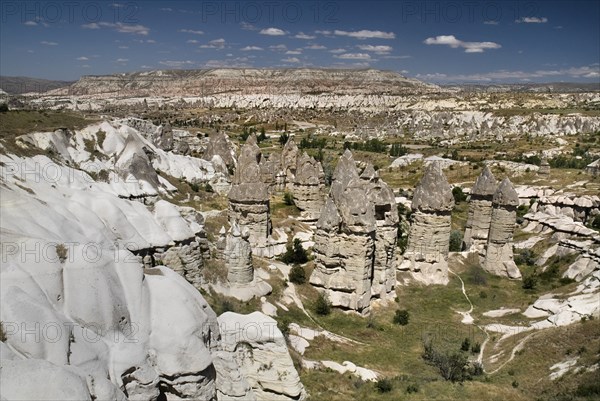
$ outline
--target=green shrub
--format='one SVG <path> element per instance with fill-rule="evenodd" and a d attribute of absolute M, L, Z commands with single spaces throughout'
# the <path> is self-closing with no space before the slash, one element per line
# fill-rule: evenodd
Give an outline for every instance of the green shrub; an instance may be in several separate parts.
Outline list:
<path fill-rule="evenodd" d="M 522 289 L 532 290 L 537 286 L 537 277 L 533 274 L 529 274 L 523 278 Z"/>
<path fill-rule="evenodd" d="M 487 293 L 485 291 L 481 291 L 479 294 L 479 297 L 482 299 L 486 299 L 487 297 Z"/>
<path fill-rule="evenodd" d="M 469 338 L 465 338 L 462 343 L 460 348 L 462 352 L 463 351 L 469 351 L 471 344 Z"/>
<path fill-rule="evenodd" d="M 460 252 L 462 247 L 463 237 L 462 232 L 458 230 L 452 230 L 450 234 L 450 246 L 449 250 L 452 252 Z"/>
<path fill-rule="evenodd" d="M 280 258 L 281 261 L 287 264 L 300 264 L 308 262 L 308 255 L 306 251 L 303 247 L 300 239 L 296 238 L 293 243 L 288 243 L 286 251 Z"/>
<path fill-rule="evenodd" d="M 196 183 L 192 183 L 191 182 L 190 187 L 193 192 L 198 192 L 200 189 L 199 185 Z"/>
<path fill-rule="evenodd" d="M 405 326 L 409 323 L 410 315 L 408 311 L 404 309 L 402 310 L 396 310 L 393 319 L 393 323 L 399 325 Z"/>
<path fill-rule="evenodd" d="M 0 320 L 0 340 L 1 342 L 5 342 L 7 339 L 6 334 L 3 327 L 3 324 Z"/>
<path fill-rule="evenodd" d="M 471 347 L 471 352 L 474 354 L 478 354 L 481 350 L 481 346 L 479 342 L 475 342 Z"/>
<path fill-rule="evenodd" d="M 283 198 L 284 204 L 290 206 L 290 205 L 294 205 L 294 199 L 293 194 L 289 192 L 285 192 Z"/>
<path fill-rule="evenodd" d="M 291 269 L 289 275 L 289 281 L 295 284 L 304 284 L 306 281 L 306 274 L 305 269 L 301 266 L 297 264 L 295 264 Z"/>
<path fill-rule="evenodd" d="M 213 193 L 214 191 L 214 190 L 210 184 L 208 183 L 207 182 L 204 186 L 204 191 L 206 192 Z"/>
<path fill-rule="evenodd" d="M 467 197 L 464 193 L 461 187 L 457 186 L 455 186 L 452 190 L 452 192 L 455 202 L 458 203 L 465 201 L 466 201 Z"/>
<path fill-rule="evenodd" d="M 318 315 L 325 316 L 331 313 L 331 305 L 329 301 L 325 295 L 321 293 L 320 293 L 316 301 L 315 306 L 315 311 Z"/>
<path fill-rule="evenodd" d="M 0 113 L 4 113 L 9 111 L 8 104 L 6 103 L 1 103 L 0 106 Z"/>
<path fill-rule="evenodd" d="M 411 384 L 407 386 L 406 391 L 407 394 L 410 394 L 419 392 L 419 387 L 415 384 Z"/>
<path fill-rule="evenodd" d="M 441 376 L 446 380 L 454 382 L 461 382 L 470 378 L 470 374 L 467 355 L 462 352 L 442 352 L 434 347 L 431 341 L 427 340 L 424 343 L 424 352 L 421 357 L 429 364 L 437 368 Z"/>
<path fill-rule="evenodd" d="M 378 381 L 375 386 L 378 392 L 381 393 L 387 393 L 392 391 L 393 387 L 392 383 L 389 379 L 385 378 Z"/>
<path fill-rule="evenodd" d="M 591 222 L 590 225 L 591 228 L 596 229 L 600 229 L 600 214 L 597 214 Z"/>

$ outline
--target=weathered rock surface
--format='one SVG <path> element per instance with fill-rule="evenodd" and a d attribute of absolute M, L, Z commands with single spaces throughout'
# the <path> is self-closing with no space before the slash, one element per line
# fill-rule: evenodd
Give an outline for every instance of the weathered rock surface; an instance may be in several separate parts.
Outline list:
<path fill-rule="evenodd" d="M 234 222 L 231 227 L 227 236 L 226 245 L 224 252 L 225 262 L 228 269 L 228 280 L 230 284 L 247 284 L 253 281 L 254 277 L 254 269 L 252 263 L 252 252 L 250 244 L 248 240 L 249 234 L 247 229 L 240 230 L 238 223 Z"/>
<path fill-rule="evenodd" d="M 256 141 L 255 135 L 251 135 L 241 150 L 231 189 L 228 196 L 229 200 L 229 219 L 231 223 L 237 220 L 242 228 L 247 228 L 249 233 L 249 240 L 253 248 L 258 247 L 264 247 L 272 231 L 270 216 L 269 194 L 267 185 L 263 181 L 259 164 L 262 156 Z"/>
<path fill-rule="evenodd" d="M 365 315 L 369 313 L 373 275 L 375 228 L 376 229 L 374 204 L 367 197 L 367 184 L 360 180 L 351 152 L 347 150 L 341 158 L 335 171 L 330 195 L 327 199 L 317 225 L 314 249 L 316 265 L 309 282 L 325 291 L 332 305 L 356 311 Z"/>
<path fill-rule="evenodd" d="M 490 228 L 492 212 L 492 199 L 498 184 L 493 174 L 487 165 L 486 165 L 476 181 L 471 191 L 468 214 L 463 241 L 463 250 L 472 251 L 476 251 L 482 253 L 487 243 L 489 228 Z"/>
<path fill-rule="evenodd" d="M 324 185 L 324 173 L 321 164 L 305 152 L 301 156 L 297 158 L 297 166 L 294 170 L 294 181 L 293 189 L 294 203 L 301 211 L 300 219 L 304 221 L 313 222 L 318 220 L 325 202 L 325 197 L 323 193 Z"/>
<path fill-rule="evenodd" d="M 299 159 L 300 152 L 295 142 L 293 137 L 289 137 L 282 151 L 281 158 L 281 167 L 284 177 L 284 185 L 285 189 L 289 191 L 293 191 L 295 182 L 296 172 L 298 168 L 299 162 L 298 157 Z"/>
<path fill-rule="evenodd" d="M 232 169 L 236 167 L 237 161 L 235 156 L 236 152 L 236 148 L 224 131 L 219 132 L 214 134 L 209 138 L 209 142 L 203 156 L 204 159 L 210 161 L 216 154 L 220 157 L 228 168 Z"/>
<path fill-rule="evenodd" d="M 448 284 L 448 263 L 447 263 L 451 225 L 451 212 L 454 206 L 454 200 L 451 188 L 438 163 L 431 163 L 415 190 L 411 207 L 413 212 L 407 247 L 399 270 L 410 271 L 415 279 L 426 284 Z"/>
<path fill-rule="evenodd" d="M 515 279 L 521 278 L 521 274 L 513 259 L 513 236 L 516 225 L 516 209 L 519 204 L 519 200 L 518 195 L 509 179 L 505 178 L 500 184 L 493 197 L 493 206 L 490 229 L 488 236 L 488 242 L 485 251 L 485 258 L 483 262 L 483 268 L 490 273 Z"/>
<path fill-rule="evenodd" d="M 385 299 L 393 295 L 396 282 L 396 254 L 399 218 L 394 193 L 385 182 L 381 180 L 371 164 L 369 163 L 361 175 L 361 179 L 365 180 L 368 184 L 367 197 L 374 205 L 376 229 L 374 248 L 374 265 L 371 292 L 372 297 L 376 298 Z"/>
<path fill-rule="evenodd" d="M 284 336 L 278 328 L 275 320 L 259 312 L 254 312 L 248 315 L 243 315 L 227 312 L 218 317 L 219 326 L 221 334 L 221 352 L 230 356 L 236 363 L 242 376 L 251 389 L 252 395 L 245 399 L 268 400 L 304 400 L 307 396 L 289 353 Z"/>

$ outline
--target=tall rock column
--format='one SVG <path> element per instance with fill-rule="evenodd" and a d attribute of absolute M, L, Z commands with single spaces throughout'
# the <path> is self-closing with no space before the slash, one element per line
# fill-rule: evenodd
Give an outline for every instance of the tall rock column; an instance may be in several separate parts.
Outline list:
<path fill-rule="evenodd" d="M 281 158 L 281 168 L 284 176 L 285 186 L 285 190 L 292 191 L 294 185 L 297 168 L 297 162 L 299 155 L 299 150 L 293 138 L 294 137 L 289 137 L 282 151 Z"/>
<path fill-rule="evenodd" d="M 467 251 L 478 252 L 483 256 L 486 243 L 487 245 L 488 234 L 491 222 L 492 214 L 492 199 L 498 184 L 493 174 L 487 165 L 486 165 L 476 181 L 472 189 L 470 198 L 468 216 L 463 241 L 462 249 Z"/>
<path fill-rule="evenodd" d="M 483 266 L 485 270 L 493 274 L 516 279 L 521 278 L 521 274 L 513 259 L 513 236 L 516 224 L 516 210 L 519 204 L 519 200 L 518 195 L 509 179 L 505 178 L 500 184 L 493 197 L 493 207 L 488 239 Z"/>
<path fill-rule="evenodd" d="M 316 160 L 305 152 L 298 158 L 295 173 L 293 192 L 294 198 L 294 204 L 301 210 L 300 220 L 311 222 L 316 222 L 319 218 L 325 202 L 325 197 L 323 193 L 324 183 L 324 177 L 325 177 L 321 163 Z"/>
<path fill-rule="evenodd" d="M 367 184 L 360 180 L 351 152 L 347 151 L 340 160 L 334 174 L 332 189 L 317 223 L 314 250 L 316 265 L 309 282 L 326 293 L 332 305 L 367 315 L 370 310 L 371 288 L 373 277 L 374 258 L 375 214 L 373 203 L 367 198 Z"/>
<path fill-rule="evenodd" d="M 451 227 L 451 212 L 454 206 L 454 200 L 450 186 L 442 171 L 441 165 L 437 162 L 433 162 L 428 168 L 415 190 L 411 207 L 413 212 L 409 235 L 407 248 L 404 254 L 404 258 L 399 270 L 407 270 L 411 272 L 414 278 L 426 284 L 448 284 L 448 265 L 447 261 L 449 250 L 449 242 Z"/>
<path fill-rule="evenodd" d="M 249 229 L 249 240 L 253 248 L 265 246 L 272 229 L 270 217 L 270 202 L 268 188 L 261 178 L 260 162 L 262 155 L 256 141 L 254 133 L 249 138 L 241 150 L 233 180 L 232 187 L 229 193 L 229 218 L 232 225 L 234 221 L 239 221 L 240 226 Z"/>
<path fill-rule="evenodd" d="M 252 263 L 252 252 L 250 244 L 248 240 L 249 234 L 247 230 L 241 230 L 237 222 L 234 221 L 227 236 L 224 254 L 226 264 L 228 271 L 227 279 L 230 284 L 239 284 L 243 285 L 252 282 L 254 278 L 254 271 Z"/>
<path fill-rule="evenodd" d="M 370 163 L 365 169 L 361 175 L 361 179 L 367 182 L 368 187 L 367 192 L 367 197 L 374 206 L 376 229 L 374 248 L 374 262 L 373 277 L 371 291 L 372 298 L 376 298 L 385 299 L 393 295 L 396 282 L 396 256 L 397 242 L 399 218 L 394 194 L 387 184 L 382 180 L 374 169 Z"/>

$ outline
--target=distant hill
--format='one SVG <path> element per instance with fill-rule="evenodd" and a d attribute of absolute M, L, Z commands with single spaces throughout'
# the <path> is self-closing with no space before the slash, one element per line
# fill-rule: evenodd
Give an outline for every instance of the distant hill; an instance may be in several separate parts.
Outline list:
<path fill-rule="evenodd" d="M 22 77 L 0 76 L 0 88 L 8 94 L 19 94 L 33 92 L 44 92 L 55 89 L 66 87 L 74 83 L 74 81 L 60 81 L 26 77 Z"/>
<path fill-rule="evenodd" d="M 452 84 L 440 85 L 444 88 L 454 90 L 469 92 L 519 92 L 542 93 L 568 93 L 591 92 L 600 91 L 600 82 L 590 83 L 558 82 L 553 83 L 536 83 L 502 84 Z"/>
<path fill-rule="evenodd" d="M 253 68 L 219 68 L 217 69 L 183 70 L 159 70 L 99 76 L 85 76 L 68 88 L 67 94 L 78 95 L 110 95 L 143 97 L 148 96 L 202 96 L 226 93 L 247 95 L 258 94 L 336 94 L 345 95 L 368 94 L 401 94 L 440 91 L 440 87 L 406 77 L 396 72 L 371 69 L 270 68 L 261 69 Z"/>

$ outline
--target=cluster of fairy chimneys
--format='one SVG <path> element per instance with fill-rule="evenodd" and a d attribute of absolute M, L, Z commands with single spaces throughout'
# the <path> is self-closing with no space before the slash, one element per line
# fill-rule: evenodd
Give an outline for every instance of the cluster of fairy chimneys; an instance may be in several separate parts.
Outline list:
<path fill-rule="evenodd" d="M 518 195 L 509 179 L 505 178 L 499 185 L 490 169 L 486 165 L 477 180 L 471 192 L 470 207 L 463 240 L 463 249 L 467 251 L 478 252 L 481 258 L 482 266 L 486 271 L 498 275 L 516 279 L 522 276 L 513 259 L 513 236 L 516 224 L 517 208 L 519 204 Z"/>
<path fill-rule="evenodd" d="M 310 283 L 325 293 L 333 306 L 355 311 L 365 315 L 369 313 L 372 300 L 379 298 L 388 298 L 393 292 L 396 282 L 396 250 L 397 232 L 399 219 L 395 199 L 392 191 L 380 178 L 372 166 L 367 165 L 360 175 L 351 152 L 347 149 L 340 159 L 334 172 L 331 189 L 317 223 L 313 251 L 315 258 L 315 267 L 310 278 Z"/>
<path fill-rule="evenodd" d="M 440 163 L 431 163 L 415 190 L 412 203 L 412 218 L 407 247 L 398 270 L 411 272 L 414 278 L 426 284 L 448 284 L 448 261 L 451 227 L 451 214 L 454 204 L 452 189 L 443 173 Z M 498 184 L 490 169 L 486 165 L 472 189 L 467 223 L 463 241 L 463 250 L 478 253 L 481 258 L 481 265 L 487 271 L 494 274 L 511 278 L 520 278 L 521 274 L 513 259 L 512 241 L 516 223 L 516 211 L 519 204 L 518 196 L 508 177 Z"/>

